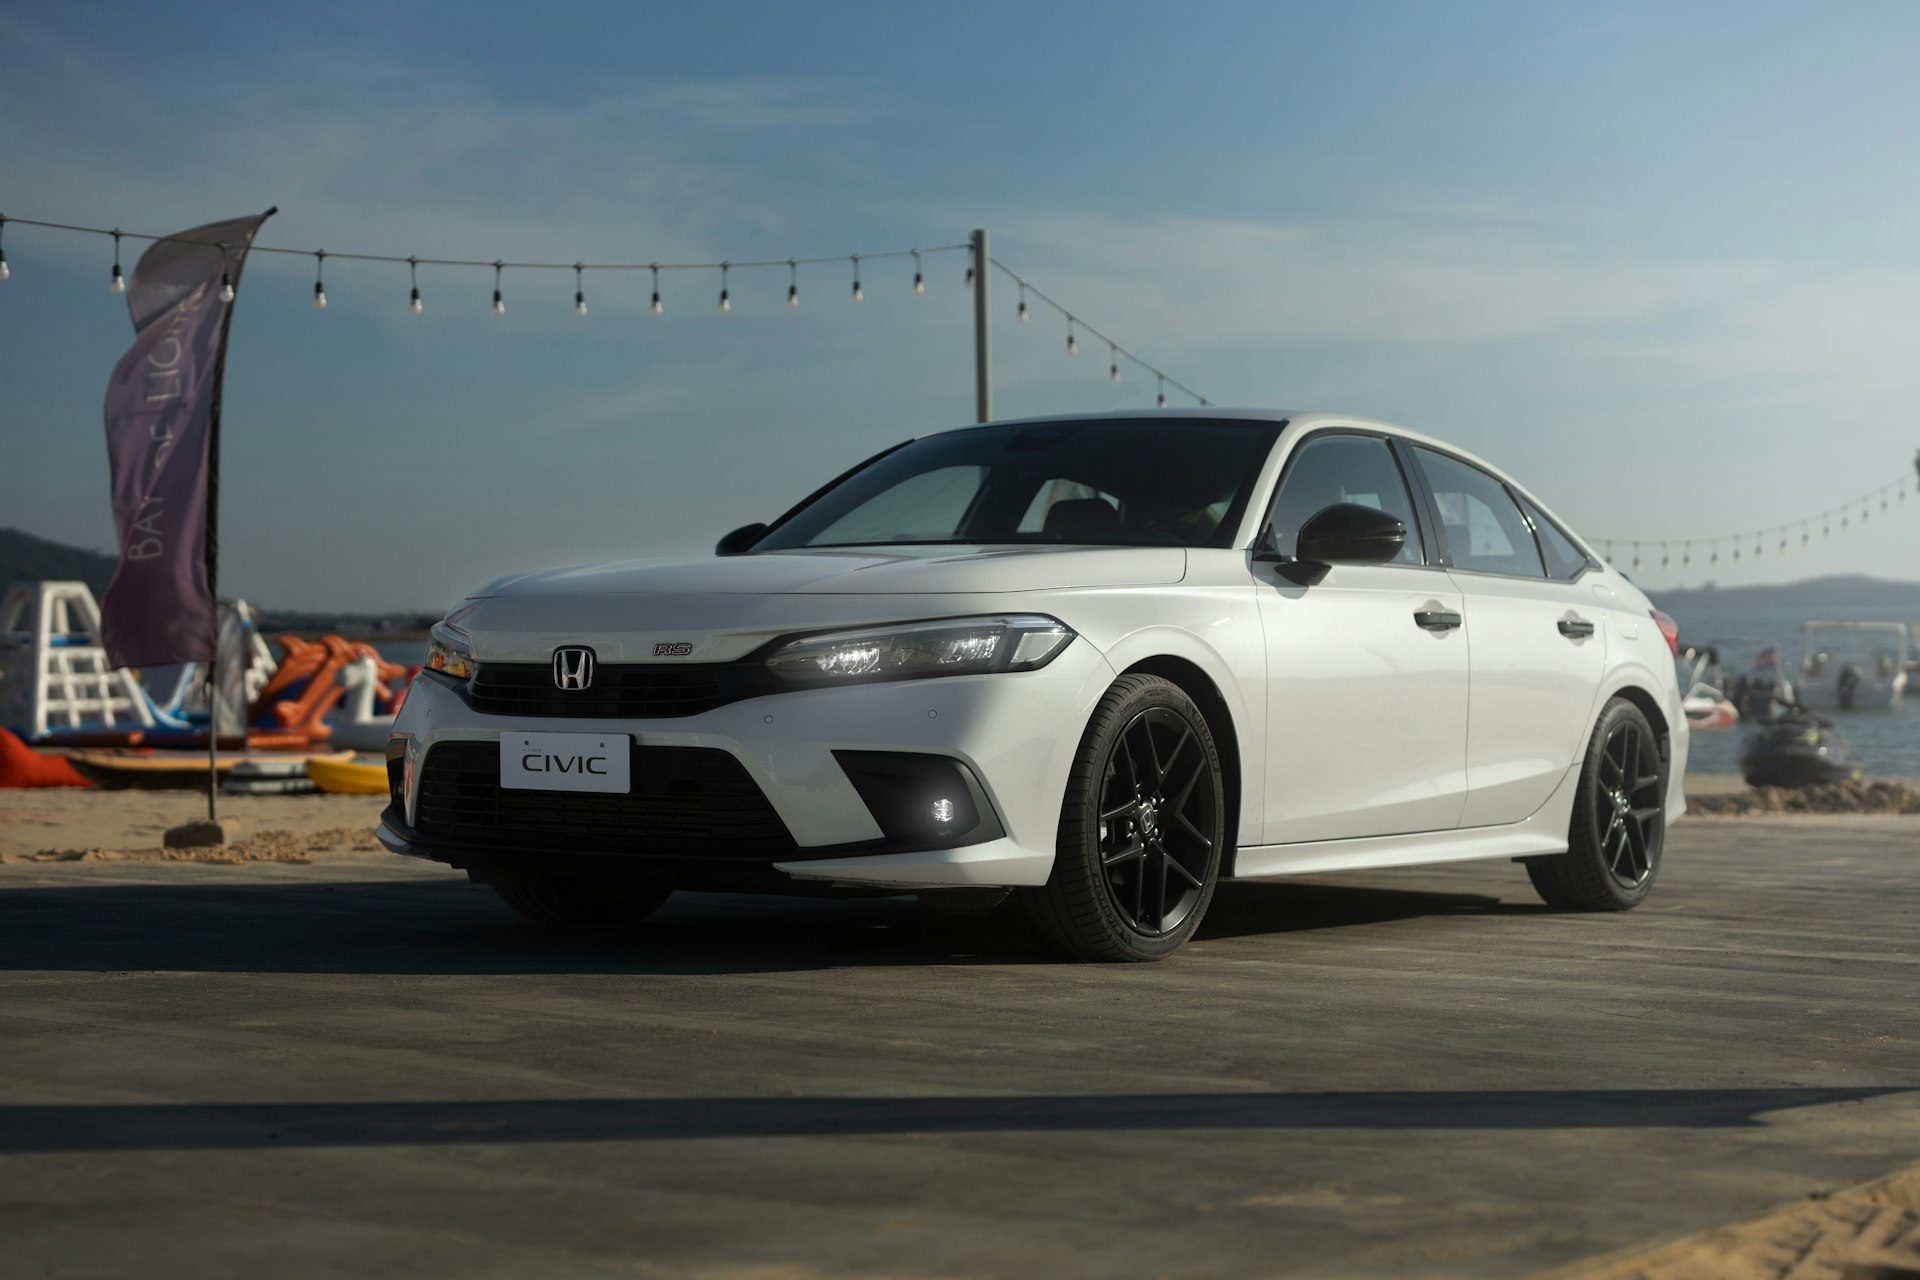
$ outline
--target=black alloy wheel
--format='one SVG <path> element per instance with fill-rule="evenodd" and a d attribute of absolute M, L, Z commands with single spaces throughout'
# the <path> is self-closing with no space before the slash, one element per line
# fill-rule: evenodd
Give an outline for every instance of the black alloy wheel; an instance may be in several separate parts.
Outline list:
<path fill-rule="evenodd" d="M 1638 905 L 1647 896 L 1658 873 L 1664 841 L 1668 760 L 1646 716 L 1633 703 L 1617 697 L 1606 706 L 1591 738 L 1572 813 L 1568 853 L 1525 860 L 1530 878 L 1544 901 L 1555 907 L 1592 911 L 1622 911 Z"/>
<path fill-rule="evenodd" d="M 1153 960 L 1171 953 L 1196 930 L 1215 889 L 1226 844 L 1226 808 L 1218 748 L 1203 714 L 1177 685 L 1155 676 L 1131 675 L 1118 679 L 1097 708 L 1079 747 L 1064 803 L 1053 872 L 1046 887 L 1019 891 L 1024 910 L 1041 933 L 1067 954 L 1094 960 Z"/>
<path fill-rule="evenodd" d="M 1219 841 L 1219 822 L 1210 761 L 1191 722 L 1170 707 L 1156 706 L 1140 712 L 1121 731 L 1108 762 L 1100 795 L 1099 844 L 1104 885 L 1113 908 L 1133 931 L 1147 938 L 1160 938 L 1179 928 L 1200 901 Z"/>

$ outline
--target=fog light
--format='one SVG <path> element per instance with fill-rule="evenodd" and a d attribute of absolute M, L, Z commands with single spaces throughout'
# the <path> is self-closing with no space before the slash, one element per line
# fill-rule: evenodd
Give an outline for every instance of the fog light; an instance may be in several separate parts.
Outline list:
<path fill-rule="evenodd" d="M 934 800 L 931 807 L 931 816 L 937 822 L 943 824 L 951 823 L 955 815 L 955 807 L 952 801 L 946 798 Z"/>

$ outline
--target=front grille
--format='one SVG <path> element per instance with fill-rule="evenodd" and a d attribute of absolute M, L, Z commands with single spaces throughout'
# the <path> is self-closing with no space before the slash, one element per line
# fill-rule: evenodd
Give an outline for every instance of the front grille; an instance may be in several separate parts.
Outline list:
<path fill-rule="evenodd" d="M 610 854 L 767 859 L 795 849 L 795 842 L 759 787 L 732 754 L 718 749 L 632 746 L 630 794 L 611 794 L 511 790 L 500 787 L 498 742 L 455 742 L 433 747 L 421 770 L 414 826 L 424 845 Z"/>
<path fill-rule="evenodd" d="M 600 664 L 595 671 L 591 688 L 569 692 L 556 687 L 551 664 L 482 663 L 465 692 L 468 703 L 476 710 L 490 714 L 607 719 L 665 718 L 695 715 L 746 696 L 740 685 L 741 669 L 728 665 Z"/>

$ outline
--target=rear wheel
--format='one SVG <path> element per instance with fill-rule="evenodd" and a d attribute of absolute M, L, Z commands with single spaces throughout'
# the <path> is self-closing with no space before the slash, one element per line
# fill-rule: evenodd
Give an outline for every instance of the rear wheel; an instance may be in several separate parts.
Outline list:
<path fill-rule="evenodd" d="M 598 887 L 554 876 L 539 875 L 492 882 L 491 886 L 503 902 L 525 918 L 544 924 L 579 930 L 612 929 L 635 923 L 658 909 L 670 895 L 671 889 Z"/>
<path fill-rule="evenodd" d="M 1155 676 L 1131 675 L 1118 679 L 1099 703 L 1081 742 L 1067 786 L 1052 873 L 1045 887 L 1018 890 L 1021 907 L 1036 929 L 1059 949 L 1078 958 L 1106 961 L 1154 961 L 1171 953 L 1194 934 L 1211 900 L 1220 868 L 1227 819 L 1218 748 L 1203 716 L 1179 686 Z"/>
<path fill-rule="evenodd" d="M 1664 839 L 1664 813 L 1668 766 L 1655 733 L 1643 712 L 1630 701 L 1616 698 L 1606 706 L 1591 738 L 1572 813 L 1568 853 L 1526 860 L 1529 877 L 1545 903 L 1558 908 L 1591 911 L 1629 910 L 1646 898 L 1658 873 Z"/>

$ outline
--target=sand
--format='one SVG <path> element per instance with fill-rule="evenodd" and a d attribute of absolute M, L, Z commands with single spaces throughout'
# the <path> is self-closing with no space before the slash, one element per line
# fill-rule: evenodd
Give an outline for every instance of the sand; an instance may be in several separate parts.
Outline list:
<path fill-rule="evenodd" d="M 205 793 L 125 790 L 0 790 L 0 863 L 60 861 L 184 861 L 230 863 L 257 861 L 304 862 L 343 857 L 390 857 L 371 836 L 385 802 L 381 796 L 285 795 L 220 795 L 220 817 L 239 820 L 235 842 L 219 848 L 180 850 L 162 848 L 162 834 L 169 827 L 207 815 Z"/>

